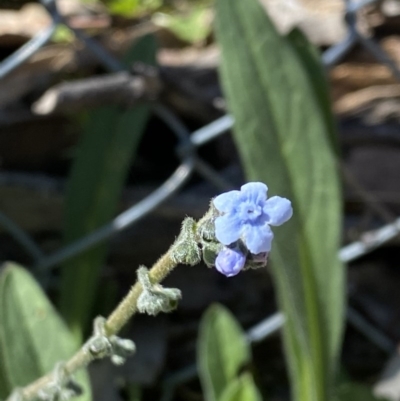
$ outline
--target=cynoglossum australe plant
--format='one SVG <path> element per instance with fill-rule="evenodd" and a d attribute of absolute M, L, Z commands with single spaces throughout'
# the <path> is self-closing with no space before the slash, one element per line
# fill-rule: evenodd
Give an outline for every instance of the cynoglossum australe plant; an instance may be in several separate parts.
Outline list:
<path fill-rule="evenodd" d="M 52 372 L 38 379 L 30 384 L 18 383 L 19 386 L 26 386 L 15 390 L 9 397 L 8 401 L 22 400 L 27 401 L 37 398 L 44 401 L 62 400 L 70 398 L 80 393 L 72 380 L 76 371 L 85 367 L 95 359 L 110 357 L 113 363 L 120 365 L 136 349 L 132 340 L 119 338 L 117 334 L 134 313 L 140 312 L 156 315 L 161 312 L 170 312 L 176 307 L 181 295 L 180 289 L 161 287 L 160 282 L 179 264 L 193 265 L 199 263 L 203 253 L 206 264 L 210 267 L 221 264 L 217 270 L 228 276 L 233 275 L 221 268 L 222 263 L 216 259 L 225 259 L 228 268 L 233 262 L 224 255 L 228 249 L 240 248 L 241 256 L 241 269 L 265 266 L 268 252 L 271 248 L 272 234 L 268 225 L 282 223 L 292 216 L 290 201 L 281 198 L 280 206 L 266 202 L 267 187 L 261 183 L 250 183 L 243 186 L 240 193 L 232 191 L 215 198 L 205 216 L 197 222 L 189 217 L 183 221 L 180 234 L 166 253 L 149 269 L 141 266 L 138 270 L 138 279 L 129 292 L 108 318 L 98 317 L 94 320 L 93 334 L 67 362 L 59 361 Z M 230 219 L 236 222 L 239 215 L 241 223 L 228 225 L 225 221 Z M 261 244 L 257 249 L 253 244 Z"/>

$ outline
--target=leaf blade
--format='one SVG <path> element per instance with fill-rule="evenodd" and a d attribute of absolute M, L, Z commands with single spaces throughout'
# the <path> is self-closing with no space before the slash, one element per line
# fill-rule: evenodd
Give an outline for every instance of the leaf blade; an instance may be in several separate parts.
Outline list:
<path fill-rule="evenodd" d="M 228 384 L 235 379 L 238 374 L 240 369 L 250 360 L 250 351 L 243 332 L 233 316 L 228 310 L 221 305 L 212 305 L 205 313 L 200 324 L 199 336 L 197 350 L 197 359 L 199 374 L 202 385 L 207 401 L 213 401 L 218 400 Z"/>
<path fill-rule="evenodd" d="M 217 0 L 216 33 L 222 49 L 221 78 L 229 107 L 235 118 L 234 137 L 248 178 L 253 181 L 262 181 L 267 183 L 272 193 L 287 197 L 293 201 L 294 215 L 290 222 L 275 230 L 275 239 L 271 256 L 274 277 L 277 285 L 280 305 L 288 321 L 284 330 L 286 349 L 294 387 L 293 391 L 297 399 L 322 400 L 328 399 L 332 377 L 335 370 L 341 340 L 344 298 L 344 270 L 337 257 L 340 239 L 340 195 L 334 157 L 329 138 L 329 123 L 318 104 L 318 95 L 310 81 L 311 77 L 299 55 L 298 50 L 286 39 L 278 35 L 271 22 L 257 1 L 233 2 L 226 0 Z"/>
<path fill-rule="evenodd" d="M 64 234 L 65 243 L 69 243 L 84 237 L 111 220 L 116 211 L 123 186 L 127 177 L 129 167 L 135 153 L 150 114 L 149 105 L 141 104 L 136 106 L 131 110 L 124 110 L 114 107 L 105 107 L 92 112 L 86 125 L 84 135 L 71 171 L 67 193 Z M 68 324 L 78 338 L 81 338 L 82 328 L 88 325 L 101 270 L 105 262 L 108 251 L 108 244 L 102 243 L 63 264 L 60 303 L 60 308 Z M 127 66 L 134 61 L 140 60 L 149 64 L 154 63 L 156 44 L 153 37 L 144 37 L 126 56 L 124 61 Z"/>
<path fill-rule="evenodd" d="M 32 276 L 23 268 L 15 264 L 9 263 L 1 273 L 0 280 L 0 353 L 2 357 L 0 362 L 3 385 L 0 389 L 0 397 L 5 398 L 14 388 L 23 386 L 51 371 L 57 362 L 68 360 L 77 349 L 77 345 L 64 323 Z M 91 399 L 90 386 L 86 371 L 82 371 L 77 374 L 77 381 L 84 388 L 84 393 L 77 399 L 81 401 L 87 401 Z"/>
<path fill-rule="evenodd" d="M 262 398 L 256 386 L 252 377 L 249 373 L 245 373 L 238 378 L 231 382 L 228 386 L 224 391 L 218 401 L 262 401 Z"/>

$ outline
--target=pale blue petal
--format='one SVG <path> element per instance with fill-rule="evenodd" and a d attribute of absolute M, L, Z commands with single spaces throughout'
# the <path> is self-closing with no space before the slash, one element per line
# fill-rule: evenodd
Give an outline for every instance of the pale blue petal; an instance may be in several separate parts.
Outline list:
<path fill-rule="evenodd" d="M 246 261 L 246 257 L 241 251 L 228 248 L 224 248 L 224 249 L 220 251 L 216 259 L 215 265 L 217 270 L 221 273 L 228 277 L 231 277 L 236 275 L 242 270 L 244 266 Z"/>
<path fill-rule="evenodd" d="M 254 254 L 258 254 L 262 252 L 270 252 L 271 248 L 272 241 L 274 236 L 270 228 L 267 224 L 256 226 L 258 225 L 254 225 L 246 224 L 243 231 L 243 240 L 246 246 L 250 252 Z"/>
<path fill-rule="evenodd" d="M 215 223 L 215 234 L 218 241 L 225 245 L 229 245 L 239 239 L 241 232 L 241 220 L 235 215 L 230 214 L 228 215 L 224 215 L 216 218 Z"/>
<path fill-rule="evenodd" d="M 213 199 L 214 206 L 215 206 L 217 210 L 223 213 L 229 213 L 229 212 L 234 210 L 239 203 L 240 201 L 240 191 L 234 190 L 222 194 Z"/>
<path fill-rule="evenodd" d="M 281 225 L 287 221 L 291 218 L 293 214 L 293 210 L 291 204 L 291 203 L 288 199 L 277 196 L 274 196 L 267 200 L 263 209 L 263 211 L 267 216 L 267 222 L 272 225 L 277 226 Z"/>
<path fill-rule="evenodd" d="M 267 198 L 267 194 L 268 188 L 264 183 L 258 182 L 253 182 L 245 184 L 240 188 L 244 198 L 249 200 L 257 204 L 266 200 Z"/>

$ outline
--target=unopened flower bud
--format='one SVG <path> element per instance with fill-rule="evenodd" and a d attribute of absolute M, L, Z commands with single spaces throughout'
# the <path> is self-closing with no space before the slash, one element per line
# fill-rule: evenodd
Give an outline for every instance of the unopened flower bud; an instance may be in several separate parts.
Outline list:
<path fill-rule="evenodd" d="M 219 253 L 216 259 L 215 264 L 217 270 L 221 273 L 228 277 L 236 276 L 243 268 L 245 264 L 246 260 L 246 256 L 238 249 L 232 249 L 225 246 Z"/>

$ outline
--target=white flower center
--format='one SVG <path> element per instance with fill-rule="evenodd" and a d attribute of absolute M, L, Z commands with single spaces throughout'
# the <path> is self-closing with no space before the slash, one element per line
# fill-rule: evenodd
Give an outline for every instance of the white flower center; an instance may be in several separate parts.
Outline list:
<path fill-rule="evenodd" d="M 242 218 L 249 221 L 254 221 L 263 213 L 262 208 L 262 207 L 256 204 L 244 204 L 242 208 Z"/>

